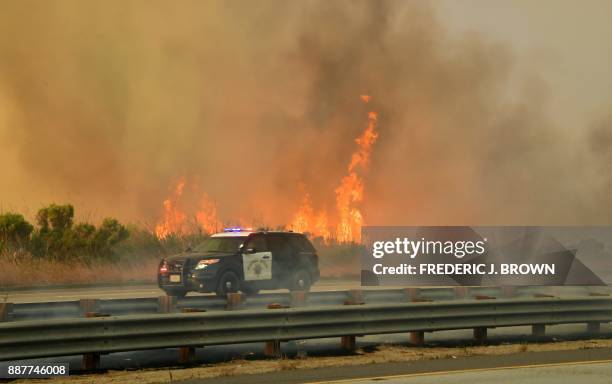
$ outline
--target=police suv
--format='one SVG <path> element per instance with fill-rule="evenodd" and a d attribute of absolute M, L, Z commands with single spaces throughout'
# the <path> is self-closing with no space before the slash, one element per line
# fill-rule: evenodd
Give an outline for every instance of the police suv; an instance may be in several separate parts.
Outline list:
<path fill-rule="evenodd" d="M 158 285 L 167 295 L 180 297 L 191 291 L 204 292 L 214 292 L 220 296 L 240 291 L 248 295 L 256 294 L 261 289 L 275 289 L 286 288 L 292 290 L 309 290 L 312 284 L 319 279 L 318 257 L 315 249 L 311 243 L 303 234 L 291 232 L 250 231 L 237 228 L 226 228 L 225 232 L 212 235 L 192 250 L 162 259 L 158 269 Z"/>

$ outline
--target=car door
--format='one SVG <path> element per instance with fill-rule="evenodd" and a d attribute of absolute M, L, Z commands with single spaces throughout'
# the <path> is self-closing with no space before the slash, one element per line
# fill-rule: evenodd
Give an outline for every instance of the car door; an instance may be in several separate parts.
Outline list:
<path fill-rule="evenodd" d="M 293 268 L 294 250 L 287 238 L 281 234 L 270 233 L 268 236 L 268 245 L 274 259 L 272 266 L 272 278 L 278 282 L 282 282 L 286 280 L 289 280 L 293 272 Z"/>
<path fill-rule="evenodd" d="M 265 236 L 261 234 L 255 234 L 249 238 L 243 248 L 242 256 L 243 262 L 243 272 L 245 281 L 254 281 L 269 280 L 272 278 L 273 258 L 273 254 L 269 251 Z"/>

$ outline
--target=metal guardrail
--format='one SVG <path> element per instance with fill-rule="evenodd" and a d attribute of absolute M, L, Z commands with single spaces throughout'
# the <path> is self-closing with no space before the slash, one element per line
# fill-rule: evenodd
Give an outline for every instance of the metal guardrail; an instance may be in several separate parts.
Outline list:
<path fill-rule="evenodd" d="M 474 298 L 479 296 L 506 297 L 528 297 L 537 294 L 551 294 L 557 296 L 561 295 L 565 292 L 575 295 L 587 295 L 594 290 L 605 290 L 609 292 L 608 287 L 527 287 L 460 287 L 434 288 L 380 289 L 363 290 L 363 300 L 365 304 L 386 303 L 403 303 L 416 298 L 426 300 L 457 300 Z M 7 321 L 24 321 L 28 320 L 81 317 L 89 310 L 84 309 L 84 304 L 87 300 L 34 303 L 16 303 L 12 305 Z M 159 313 L 159 298 L 155 297 L 143 298 L 96 300 L 91 310 L 114 316 L 133 314 L 152 314 Z M 174 311 L 179 312 L 184 308 L 192 308 L 210 311 L 226 309 L 226 299 L 213 296 L 189 296 L 182 298 L 177 298 L 174 307 Z M 312 292 L 307 295 L 307 305 L 339 305 L 350 299 L 351 291 L 326 291 L 322 292 Z M 284 305 L 289 305 L 291 301 L 290 293 L 268 293 L 246 298 L 244 308 L 264 308 L 271 303 L 278 303 Z"/>
<path fill-rule="evenodd" d="M 0 323 L 0 361 L 94 353 L 104 353 L 175 347 L 189 347 L 271 341 L 278 342 L 292 340 L 410 332 L 422 332 L 472 328 L 479 330 L 496 327 L 577 323 L 599 324 L 612 321 L 612 297 L 601 297 L 547 298 L 527 298 L 433 302 L 416 302 L 400 304 L 372 304 L 270 309 L 250 309 L 235 311 L 141 315 L 36 321 L 10 322 Z"/>

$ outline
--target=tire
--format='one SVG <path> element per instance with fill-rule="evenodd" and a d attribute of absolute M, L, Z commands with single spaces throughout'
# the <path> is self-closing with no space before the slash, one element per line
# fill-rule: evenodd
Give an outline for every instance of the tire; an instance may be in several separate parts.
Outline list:
<path fill-rule="evenodd" d="M 309 272 L 305 269 L 301 268 L 296 271 L 292 276 L 289 289 L 292 291 L 302 290 L 307 292 L 310 290 L 312 283 L 312 279 Z"/>
<path fill-rule="evenodd" d="M 240 287 L 240 290 L 247 296 L 254 296 L 258 294 L 260 290 L 260 289 L 255 287 L 251 285 L 243 284 L 244 285 Z"/>
<path fill-rule="evenodd" d="M 185 297 L 187 293 L 187 290 L 180 288 L 166 288 L 164 290 L 167 296 L 181 297 Z"/>
<path fill-rule="evenodd" d="M 236 293 L 241 289 L 240 284 L 240 278 L 238 274 L 231 270 L 229 271 L 225 271 L 219 278 L 217 288 L 215 292 L 217 296 L 222 297 L 226 297 L 228 293 Z"/>

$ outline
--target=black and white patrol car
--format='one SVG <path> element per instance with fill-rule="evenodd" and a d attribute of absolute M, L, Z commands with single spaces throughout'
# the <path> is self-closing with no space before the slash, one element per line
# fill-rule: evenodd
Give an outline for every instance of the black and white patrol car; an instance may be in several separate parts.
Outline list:
<path fill-rule="evenodd" d="M 226 232 L 213 235 L 190 251 L 162 259 L 158 269 L 158 286 L 170 296 L 185 296 L 189 291 L 206 292 L 213 292 L 222 297 L 228 293 L 240 291 L 248 295 L 256 294 L 262 289 L 275 289 L 286 288 L 292 290 L 309 290 L 312 284 L 319 279 L 318 257 L 315 249 L 311 243 L 303 234 L 290 232 L 244 231 L 238 228 L 228 228 Z"/>

